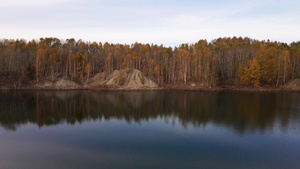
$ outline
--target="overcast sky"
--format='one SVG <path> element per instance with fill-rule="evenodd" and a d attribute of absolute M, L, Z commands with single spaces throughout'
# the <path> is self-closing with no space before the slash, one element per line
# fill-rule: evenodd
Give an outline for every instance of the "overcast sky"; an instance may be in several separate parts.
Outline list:
<path fill-rule="evenodd" d="M 177 46 L 182 43 L 193 43 L 201 39 L 211 40 L 219 37 L 246 36 L 254 39 L 263 40 L 269 39 L 273 41 L 287 42 L 300 41 L 300 0 L 0 0 L 0 38 L 6 38 L 10 39 L 23 38 L 28 40 L 37 39 L 41 37 L 56 37 L 60 39 L 74 38 L 89 41 L 116 43 L 125 43 L 130 44 L 136 42 L 162 44 L 166 46 Z"/>

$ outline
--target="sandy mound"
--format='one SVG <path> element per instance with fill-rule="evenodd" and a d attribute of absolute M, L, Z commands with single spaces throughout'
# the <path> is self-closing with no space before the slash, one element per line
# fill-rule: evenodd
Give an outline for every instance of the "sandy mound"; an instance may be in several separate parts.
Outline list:
<path fill-rule="evenodd" d="M 70 89 L 68 88 L 72 89 L 79 88 L 82 86 L 74 82 L 67 79 L 61 78 L 57 80 L 54 84 L 54 88 L 65 89 Z"/>
<path fill-rule="evenodd" d="M 93 86 L 113 86 L 131 89 L 147 88 L 151 88 L 158 87 L 158 85 L 150 79 L 144 76 L 142 72 L 136 69 L 129 69 L 125 70 L 115 70 L 111 73 L 109 74 L 105 72 L 96 74 L 91 80 L 90 84 L 88 85 Z"/>
<path fill-rule="evenodd" d="M 53 87 L 53 83 L 49 81 L 43 81 L 45 82 L 41 82 L 37 84 L 36 83 L 36 87 L 41 88 L 52 88 Z"/>
<path fill-rule="evenodd" d="M 300 79 L 296 79 L 292 80 L 287 83 L 283 86 L 283 88 L 291 90 L 300 90 Z"/>
<path fill-rule="evenodd" d="M 77 84 L 77 83 L 67 79 L 61 78 L 57 80 L 54 83 L 49 81 L 46 81 L 36 84 L 36 87 L 41 88 L 62 89 L 77 89 L 81 87 L 81 85 Z"/>

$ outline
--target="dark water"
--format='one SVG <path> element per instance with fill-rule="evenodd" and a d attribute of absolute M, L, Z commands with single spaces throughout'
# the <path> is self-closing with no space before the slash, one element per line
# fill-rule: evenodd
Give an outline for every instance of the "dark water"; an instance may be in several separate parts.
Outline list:
<path fill-rule="evenodd" d="M 62 169 L 121 168 L 216 168 L 300 168 L 300 94 L 289 93 L 281 94 L 238 93 L 165 92 L 161 91 L 125 92 L 66 91 L 46 92 L 0 92 L 0 169 L 51 169 L 58 168 Z"/>

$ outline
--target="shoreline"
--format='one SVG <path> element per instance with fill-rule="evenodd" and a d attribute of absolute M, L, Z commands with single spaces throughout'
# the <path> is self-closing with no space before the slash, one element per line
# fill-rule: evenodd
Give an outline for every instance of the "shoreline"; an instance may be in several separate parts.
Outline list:
<path fill-rule="evenodd" d="M 230 86 L 210 87 L 212 88 L 206 87 L 197 87 L 185 86 L 187 87 L 182 86 L 178 87 L 178 86 L 174 87 L 166 86 L 160 86 L 162 87 L 152 88 L 133 88 L 111 87 L 94 87 L 96 88 L 91 87 L 63 88 L 57 88 L 51 87 L 49 88 L 31 87 L 14 88 L 0 87 L 0 91 L 68 91 L 77 90 L 98 91 L 160 91 L 158 90 L 167 91 L 182 91 L 215 92 L 239 92 L 260 93 L 300 93 L 300 89 L 296 88 L 272 87 L 242 87 Z"/>

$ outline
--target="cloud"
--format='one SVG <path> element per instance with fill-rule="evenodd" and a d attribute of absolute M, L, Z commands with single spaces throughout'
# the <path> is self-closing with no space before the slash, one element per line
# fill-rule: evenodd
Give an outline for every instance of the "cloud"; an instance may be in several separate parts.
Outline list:
<path fill-rule="evenodd" d="M 59 4 L 69 2 L 73 0 L 0 0 L 1 7 L 17 7 L 34 6 L 43 6 L 48 5 Z"/>
<path fill-rule="evenodd" d="M 0 30 L 2 38 L 25 38 L 29 40 L 44 37 L 56 37 L 65 39 L 72 37 L 89 41 L 97 41 L 115 43 L 133 43 L 136 41 L 143 43 L 154 43 L 175 46 L 181 43 L 192 43 L 204 38 L 209 41 L 215 38 L 233 36 L 246 36 L 260 40 L 267 39 L 288 42 L 296 41 L 300 40 L 300 22 L 299 24 L 300 13 L 291 0 L 284 4 L 285 5 L 275 3 L 275 1 L 261 2 L 257 0 L 245 3 L 247 1 L 236 1 L 232 0 L 227 3 L 220 1 L 217 3 L 206 0 L 198 1 L 186 0 L 188 1 L 174 1 L 169 0 L 163 1 L 154 0 L 146 1 L 131 0 L 127 1 L 116 0 L 112 1 L 105 0 L 95 1 L 91 0 L 83 1 L 74 0 L 26 1 L 22 0 L 10 1 L 6 1 L 0 0 L 1 6 L 11 5 L 11 7 L 1 7 L 0 14 L 1 25 Z M 13 5 L 17 3 L 20 7 L 16 11 Z M 40 5 L 37 7 L 31 7 L 31 4 Z M 281 7 L 286 8 L 278 12 Z"/>

